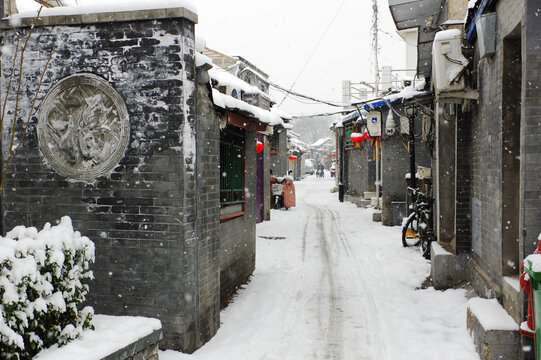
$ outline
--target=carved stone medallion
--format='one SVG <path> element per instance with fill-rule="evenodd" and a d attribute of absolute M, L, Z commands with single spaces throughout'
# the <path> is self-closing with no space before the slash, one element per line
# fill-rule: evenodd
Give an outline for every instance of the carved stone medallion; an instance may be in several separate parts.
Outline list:
<path fill-rule="evenodd" d="M 37 129 L 40 149 L 52 167 L 60 173 L 70 178 L 82 180 L 89 180 L 105 174 L 112 170 L 118 163 L 122 157 L 129 141 L 129 119 L 125 103 L 119 94 L 110 86 L 108 82 L 93 74 L 78 74 L 64 78 L 51 89 L 41 104 Z"/>

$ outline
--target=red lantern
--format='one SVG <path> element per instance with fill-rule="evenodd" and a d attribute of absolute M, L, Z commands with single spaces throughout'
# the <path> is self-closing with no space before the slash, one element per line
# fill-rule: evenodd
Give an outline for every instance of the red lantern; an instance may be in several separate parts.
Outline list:
<path fill-rule="evenodd" d="M 297 156 L 292 156 L 294 155 L 290 156 L 289 155 L 289 159 L 292 163 L 293 162 L 297 160 Z"/>
<path fill-rule="evenodd" d="M 353 132 L 350 137 L 351 141 L 357 143 L 359 143 L 363 141 L 364 135 L 360 133 Z"/>
<path fill-rule="evenodd" d="M 337 156 L 335 155 L 337 154 L 333 153 L 331 155 L 333 158 Z"/>
<path fill-rule="evenodd" d="M 328 159 L 328 156 L 325 156 L 323 157 L 325 161 L 326 160 Z"/>
<path fill-rule="evenodd" d="M 364 140 L 365 136 L 365 134 L 358 133 L 354 132 L 353 134 L 352 132 L 350 138 L 352 142 L 354 142 L 356 147 L 360 147 L 360 143 Z"/>
<path fill-rule="evenodd" d="M 263 143 L 259 141 L 257 141 L 256 145 L 256 149 L 257 153 L 261 153 L 259 152 L 263 151 L 264 147 Z"/>

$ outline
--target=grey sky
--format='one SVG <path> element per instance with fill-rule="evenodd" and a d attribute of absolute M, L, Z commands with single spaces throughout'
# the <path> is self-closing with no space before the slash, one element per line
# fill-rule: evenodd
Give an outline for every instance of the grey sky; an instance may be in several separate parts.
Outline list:
<path fill-rule="evenodd" d="M 198 10 L 199 22 L 196 28 L 196 33 L 205 39 L 208 47 L 230 55 L 241 55 L 269 74 L 272 81 L 289 88 L 300 72 L 343 0 L 283 0 L 265 1 L 243 0 L 231 1 L 209 0 L 192 1 Z M 371 44 L 372 0 L 345 0 L 344 4 L 311 60 L 294 87 L 295 91 L 326 100 L 341 101 L 341 83 L 343 79 L 373 81 L 373 68 Z M 403 68 L 404 43 L 396 34 L 388 6 L 387 0 L 379 0 L 381 31 L 379 65 L 391 64 L 393 68 Z M 280 109 L 293 114 L 311 113 L 333 109 L 324 105 L 308 105 L 287 99 Z M 276 99 L 281 99 L 283 95 L 275 94 Z"/>

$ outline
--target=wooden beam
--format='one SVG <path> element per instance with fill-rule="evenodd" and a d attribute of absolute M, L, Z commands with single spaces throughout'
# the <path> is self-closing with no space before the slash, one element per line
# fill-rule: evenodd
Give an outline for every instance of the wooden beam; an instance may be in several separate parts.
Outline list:
<path fill-rule="evenodd" d="M 228 124 L 234 126 L 245 129 L 251 131 L 261 132 L 265 132 L 267 128 L 267 124 L 262 123 L 256 120 L 249 118 L 238 113 L 229 111 L 228 114 Z"/>

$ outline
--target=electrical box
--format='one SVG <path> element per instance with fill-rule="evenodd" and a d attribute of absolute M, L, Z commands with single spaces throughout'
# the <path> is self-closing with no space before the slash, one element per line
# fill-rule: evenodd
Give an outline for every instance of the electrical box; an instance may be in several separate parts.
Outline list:
<path fill-rule="evenodd" d="M 468 62 L 466 58 L 462 55 L 461 44 L 461 31 L 457 29 L 452 29 L 448 30 L 440 31 L 435 36 L 432 49 L 432 76 L 435 93 L 458 91 L 464 90 L 465 86 L 463 72 Z"/>
<path fill-rule="evenodd" d="M 489 13 L 481 15 L 477 21 L 476 25 L 476 29 L 478 41 L 479 56 L 482 58 L 490 56 L 495 55 L 496 24 L 496 13 Z"/>
<path fill-rule="evenodd" d="M 409 134 L 409 118 L 405 116 L 401 116 L 400 119 L 400 132 L 403 134 Z"/>
<path fill-rule="evenodd" d="M 367 120 L 367 128 L 370 136 L 373 137 L 377 137 L 381 136 L 381 112 L 377 111 L 371 111 L 368 113 Z"/>

